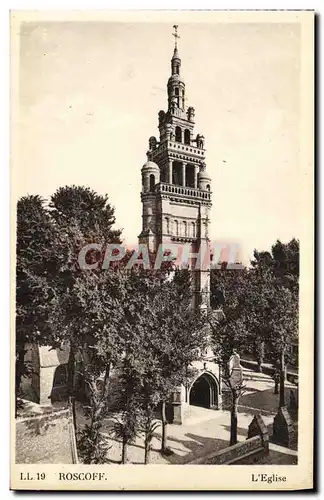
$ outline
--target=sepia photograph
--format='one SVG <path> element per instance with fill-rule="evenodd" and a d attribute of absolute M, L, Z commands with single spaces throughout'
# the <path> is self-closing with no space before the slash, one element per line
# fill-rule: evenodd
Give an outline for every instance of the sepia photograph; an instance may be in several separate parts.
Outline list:
<path fill-rule="evenodd" d="M 300 489 L 312 487 L 313 411 L 313 106 L 313 11 L 208 12 L 170 11 L 158 12 L 56 13 L 11 11 L 11 98 L 12 324 L 12 365 L 11 480 L 13 489 L 236 489 Z M 148 466 L 198 466 L 155 469 Z"/>

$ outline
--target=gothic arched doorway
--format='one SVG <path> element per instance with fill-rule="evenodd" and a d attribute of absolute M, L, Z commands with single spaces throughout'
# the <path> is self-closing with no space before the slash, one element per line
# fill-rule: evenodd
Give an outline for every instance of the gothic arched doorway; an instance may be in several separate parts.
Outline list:
<path fill-rule="evenodd" d="M 66 399 L 68 391 L 67 388 L 67 380 L 68 376 L 67 369 L 67 364 L 60 364 L 55 370 L 53 378 L 52 389 L 50 397 L 52 403 L 56 401 L 60 401 Z"/>
<path fill-rule="evenodd" d="M 207 373 L 203 373 L 202 375 L 198 377 L 191 387 L 189 395 L 189 404 L 194 406 L 198 406 L 208 408 L 217 408 L 218 404 L 218 400 L 217 383 L 214 377 Z"/>

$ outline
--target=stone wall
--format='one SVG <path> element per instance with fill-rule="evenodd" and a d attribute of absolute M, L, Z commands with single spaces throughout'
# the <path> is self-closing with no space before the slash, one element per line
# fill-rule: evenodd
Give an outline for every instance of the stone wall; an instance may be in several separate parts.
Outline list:
<path fill-rule="evenodd" d="M 251 462 L 256 461 L 259 457 L 267 455 L 269 452 L 269 436 L 267 428 L 260 414 L 255 415 L 249 426 L 248 435 L 247 439 L 232 446 L 227 447 L 219 451 L 213 452 L 203 457 L 194 460 L 188 463 L 190 464 L 218 465 L 243 464 L 247 458 Z"/>
<path fill-rule="evenodd" d="M 217 465 L 223 465 L 238 464 L 240 460 L 247 458 L 245 457 L 255 456 L 256 458 L 265 454 L 265 450 L 263 446 L 261 436 L 255 436 L 242 442 L 237 443 L 237 444 L 212 453 L 204 457 L 199 458 L 188 463 L 190 464 Z"/>
<path fill-rule="evenodd" d="M 35 464 L 39 463 L 48 464 L 71 464 L 78 463 L 77 453 L 74 429 L 71 410 L 69 408 L 62 410 L 45 412 L 39 415 L 33 414 L 16 420 L 16 442 L 15 446 L 16 456 L 16 463 L 24 463 Z"/>

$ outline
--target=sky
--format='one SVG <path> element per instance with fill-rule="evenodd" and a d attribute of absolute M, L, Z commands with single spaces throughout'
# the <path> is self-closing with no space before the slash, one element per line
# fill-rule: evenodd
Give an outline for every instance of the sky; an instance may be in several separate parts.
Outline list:
<path fill-rule="evenodd" d="M 141 229 L 141 167 L 145 163 L 149 136 L 158 135 L 158 110 L 167 108 L 167 84 L 174 44 L 171 23 L 127 22 L 38 22 L 22 24 L 20 29 L 18 145 L 13 179 L 16 197 L 37 193 L 48 199 L 58 187 L 72 184 L 89 186 L 100 194 L 107 193 L 116 211 L 116 225 L 121 228 L 126 243 L 135 244 Z M 255 249 L 267 251 L 278 238 L 285 242 L 294 237 L 299 238 L 301 217 L 299 136 L 300 132 L 300 25 L 296 23 L 179 23 L 179 52 L 182 62 L 181 72 L 186 85 L 187 105 L 195 107 L 195 132 L 205 135 L 207 169 L 212 178 L 212 205 L 209 234 L 212 240 L 237 243 L 241 249 L 241 258 L 246 264 Z"/>

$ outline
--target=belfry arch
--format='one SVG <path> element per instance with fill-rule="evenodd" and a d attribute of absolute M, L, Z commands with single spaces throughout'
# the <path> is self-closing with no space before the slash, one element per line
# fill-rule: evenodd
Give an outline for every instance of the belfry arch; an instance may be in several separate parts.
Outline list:
<path fill-rule="evenodd" d="M 186 145 L 190 145 L 190 131 L 189 129 L 185 129 L 184 134 L 184 142 Z"/>
<path fill-rule="evenodd" d="M 218 381 L 212 373 L 208 372 L 204 372 L 197 377 L 189 389 L 189 404 L 194 406 L 198 406 L 211 409 L 217 409 L 219 406 L 218 396 L 219 392 Z"/>
<path fill-rule="evenodd" d="M 154 191 L 155 183 L 155 176 L 152 174 L 151 173 L 149 179 L 150 191 L 152 192 Z"/>
<path fill-rule="evenodd" d="M 175 138 L 176 142 L 182 142 L 182 131 L 180 126 L 177 126 L 175 129 Z"/>

